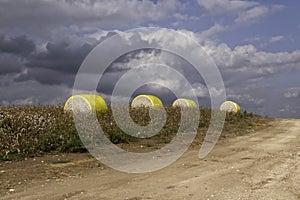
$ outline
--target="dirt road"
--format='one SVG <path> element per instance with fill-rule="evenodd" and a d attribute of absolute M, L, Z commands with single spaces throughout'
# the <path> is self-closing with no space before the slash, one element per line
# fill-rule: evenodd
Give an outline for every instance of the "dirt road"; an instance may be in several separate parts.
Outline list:
<path fill-rule="evenodd" d="M 145 174 L 128 174 L 120 172 L 107 168 L 101 170 L 97 168 L 90 169 L 82 172 L 83 176 L 66 178 L 61 181 L 54 181 L 47 184 L 30 185 L 22 190 L 9 193 L 0 199 L 108 199 L 136 200 L 149 199 L 168 199 L 172 200 L 193 199 L 197 200 L 204 199 L 300 199 L 300 120 L 284 119 L 286 120 L 276 120 L 271 127 L 258 132 L 224 140 L 219 142 L 211 154 L 203 160 L 199 160 L 197 156 L 200 148 L 194 148 L 185 153 L 183 157 L 170 166 L 159 171 Z"/>

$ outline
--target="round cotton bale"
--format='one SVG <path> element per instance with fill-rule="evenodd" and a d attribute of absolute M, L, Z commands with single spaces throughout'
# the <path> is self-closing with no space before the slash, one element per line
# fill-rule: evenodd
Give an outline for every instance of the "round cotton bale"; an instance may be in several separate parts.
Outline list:
<path fill-rule="evenodd" d="M 88 94 L 79 94 L 77 95 L 71 96 L 66 102 L 64 107 L 64 111 L 67 112 L 71 111 L 86 112 L 106 112 L 107 110 L 107 106 L 105 101 L 102 97 L 98 95 Z"/>
<path fill-rule="evenodd" d="M 158 97 L 151 95 L 140 95 L 136 97 L 135 97 L 132 102 L 131 106 L 134 107 L 141 107 L 143 106 L 153 108 L 163 106 L 162 102 L 161 101 Z"/>
<path fill-rule="evenodd" d="M 188 108 L 197 108 L 197 104 L 192 100 L 183 98 L 178 98 L 180 99 L 175 100 L 172 105 L 174 107 L 179 106 L 177 107 Z"/>
<path fill-rule="evenodd" d="M 236 103 L 232 101 L 225 101 L 225 102 L 221 104 L 220 109 L 222 111 L 228 112 L 232 112 L 236 113 L 240 112 L 240 106 Z"/>

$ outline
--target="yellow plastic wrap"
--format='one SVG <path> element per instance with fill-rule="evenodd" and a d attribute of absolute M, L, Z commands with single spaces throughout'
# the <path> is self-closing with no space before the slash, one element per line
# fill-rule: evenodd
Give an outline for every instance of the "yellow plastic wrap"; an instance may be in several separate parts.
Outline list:
<path fill-rule="evenodd" d="M 71 96 L 66 102 L 64 106 L 64 110 L 65 112 L 70 111 L 72 111 L 72 107 L 74 103 L 75 104 L 75 108 L 80 111 L 85 112 L 106 112 L 107 110 L 107 105 L 105 101 L 102 97 L 98 95 L 88 94 L 79 94 L 77 95 Z"/>
<path fill-rule="evenodd" d="M 221 104 L 220 109 L 222 111 L 228 112 L 232 112 L 236 113 L 240 112 L 240 106 L 236 103 L 232 101 L 225 101 L 225 102 Z"/>
<path fill-rule="evenodd" d="M 190 108 L 197 108 L 197 104 L 192 100 L 184 98 L 180 98 L 176 100 L 175 100 L 172 105 L 173 106 L 185 107 Z"/>
<path fill-rule="evenodd" d="M 140 107 L 142 106 L 155 108 L 156 107 L 163 106 L 162 101 L 157 97 L 152 95 L 148 95 L 142 94 L 144 95 L 140 95 L 134 98 L 131 105 L 133 106 L 131 107 Z"/>

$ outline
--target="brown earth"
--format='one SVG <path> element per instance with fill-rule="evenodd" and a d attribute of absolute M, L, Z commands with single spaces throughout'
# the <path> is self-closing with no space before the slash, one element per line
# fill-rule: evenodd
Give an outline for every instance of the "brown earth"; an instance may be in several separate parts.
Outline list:
<path fill-rule="evenodd" d="M 300 199 L 300 120 L 288 119 L 279 119 L 272 122 L 268 128 L 241 136 L 227 138 L 219 141 L 213 151 L 203 160 L 198 159 L 199 146 L 194 146 L 177 161 L 170 166 L 156 172 L 141 174 L 129 174 L 117 171 L 104 166 L 87 154 L 64 154 L 33 158 L 17 162 L 0 162 L 0 199 L 120 199 L 125 200 L 160 199 L 180 200 L 185 199 L 287 199 Z"/>

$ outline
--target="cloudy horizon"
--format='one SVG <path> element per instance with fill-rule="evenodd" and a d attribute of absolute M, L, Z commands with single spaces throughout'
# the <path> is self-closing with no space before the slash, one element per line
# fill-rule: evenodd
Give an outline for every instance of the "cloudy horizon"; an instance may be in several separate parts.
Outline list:
<path fill-rule="evenodd" d="M 300 118 L 300 81 L 300 27 L 299 14 L 300 2 L 289 0 L 285 1 L 239 0 L 194 0 L 190 1 L 178 0 L 111 0 L 36 0 L 0 0 L 0 105 L 63 104 L 71 94 L 76 74 L 81 64 L 86 57 L 97 45 L 116 34 L 140 27 L 156 27 L 172 29 L 190 36 L 201 45 L 217 65 L 223 78 L 228 99 L 235 101 L 240 104 L 243 110 L 273 117 L 283 117 Z M 98 93 L 109 99 L 113 86 L 113 82 L 132 66 L 155 60 L 172 66 L 180 71 L 188 77 L 202 105 L 209 105 L 209 95 L 201 77 L 195 76 L 193 71 L 187 63 L 165 52 L 141 51 L 121 57 L 113 64 L 104 78 L 99 84 Z M 135 94 L 146 92 L 153 93 L 158 92 L 167 104 L 173 97 L 167 98 L 171 93 L 165 88 L 158 88 L 152 85 L 147 88 L 141 88 Z M 175 79 L 171 79 L 166 84 L 177 85 L 180 91 L 180 83 Z M 182 89 L 183 96 L 190 96 L 187 92 Z"/>

